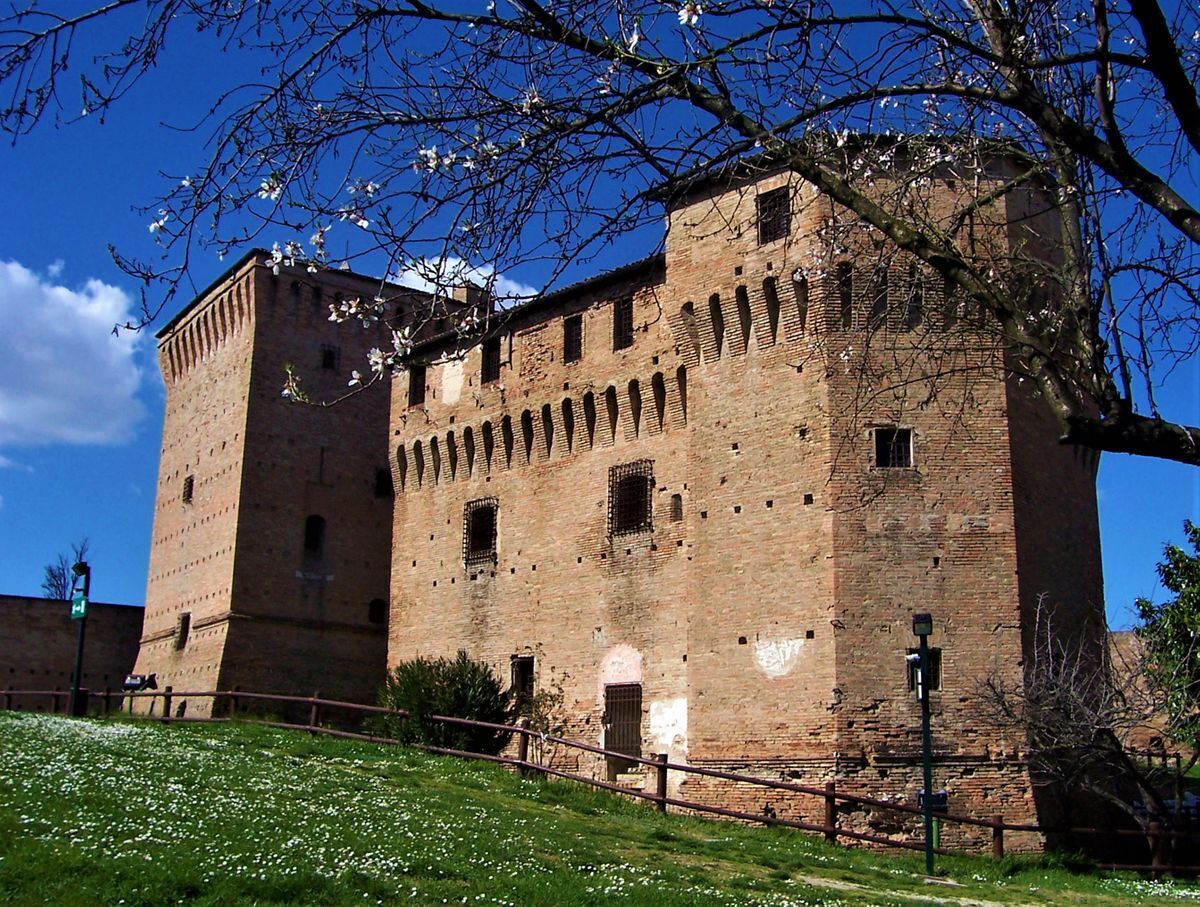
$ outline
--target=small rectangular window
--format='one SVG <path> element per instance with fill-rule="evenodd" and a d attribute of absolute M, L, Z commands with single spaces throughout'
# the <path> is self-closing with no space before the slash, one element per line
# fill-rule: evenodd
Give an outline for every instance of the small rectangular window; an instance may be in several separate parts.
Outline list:
<path fill-rule="evenodd" d="M 426 367 L 422 365 L 412 365 L 408 366 L 409 380 L 408 407 L 424 405 L 426 397 Z"/>
<path fill-rule="evenodd" d="M 652 493 L 654 485 L 653 461 L 648 459 L 612 466 L 609 472 L 609 510 L 608 519 L 610 536 L 638 533 L 652 530 Z"/>
<path fill-rule="evenodd" d="M 467 502 L 464 509 L 463 549 L 464 565 L 468 566 L 495 563 L 497 555 L 497 521 L 498 499 L 490 497 Z"/>
<path fill-rule="evenodd" d="M 942 651 L 938 648 L 929 648 L 928 653 L 930 681 L 929 688 L 932 692 L 941 689 L 942 670 Z M 916 692 L 917 685 L 918 663 L 913 659 L 907 662 L 907 687 L 910 692 Z M 919 649 L 911 648 L 906 651 L 909 656 L 919 655 Z"/>
<path fill-rule="evenodd" d="M 787 237 L 790 231 L 790 189 L 785 186 L 756 196 L 756 207 L 758 234 L 758 244 L 761 245 Z"/>
<path fill-rule="evenodd" d="M 381 624 L 386 623 L 387 617 L 387 602 L 382 599 L 373 599 L 368 604 L 368 621 L 373 624 Z"/>
<path fill-rule="evenodd" d="M 182 491 L 182 503 L 189 504 L 193 501 L 194 491 L 194 475 L 187 475 L 184 480 Z"/>
<path fill-rule="evenodd" d="M 513 655 L 511 661 L 511 688 L 514 708 L 520 714 L 527 713 L 533 699 L 535 689 L 534 656 L 521 656 Z"/>
<path fill-rule="evenodd" d="M 498 380 L 500 376 L 501 362 L 501 340 L 499 336 L 486 339 L 482 345 L 481 382 L 485 384 Z"/>
<path fill-rule="evenodd" d="M 337 371 L 340 357 L 340 351 L 338 347 L 331 345 L 322 345 L 321 350 L 320 366 L 322 370 L 326 370 Z"/>
<path fill-rule="evenodd" d="M 191 616 L 190 612 L 184 612 L 178 616 L 175 642 L 174 647 L 176 651 L 183 650 L 187 643 L 190 632 L 190 626 Z"/>
<path fill-rule="evenodd" d="M 322 557 L 324 553 L 325 535 L 326 524 L 324 518 L 319 515 L 309 515 L 306 519 L 304 529 L 304 551 L 305 557 L 310 559 Z"/>
<path fill-rule="evenodd" d="M 620 350 L 632 346 L 634 329 L 633 320 L 633 298 L 623 298 L 613 303 L 613 350 Z"/>
<path fill-rule="evenodd" d="M 581 314 L 565 317 L 563 323 L 563 363 L 569 363 L 582 359 L 583 326 Z"/>
<path fill-rule="evenodd" d="M 384 468 L 376 469 L 374 492 L 375 498 L 388 498 L 393 496 L 393 489 L 392 478 L 390 469 Z"/>
<path fill-rule="evenodd" d="M 874 465 L 878 468 L 909 468 L 913 466 L 912 430 L 907 428 L 875 428 L 874 433 Z"/>

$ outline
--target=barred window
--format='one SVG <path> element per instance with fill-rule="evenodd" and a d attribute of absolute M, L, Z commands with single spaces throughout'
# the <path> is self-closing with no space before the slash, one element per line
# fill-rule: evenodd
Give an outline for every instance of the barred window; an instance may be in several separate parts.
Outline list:
<path fill-rule="evenodd" d="M 187 475 L 184 480 L 182 490 L 182 503 L 189 504 L 193 501 L 194 491 L 194 475 Z"/>
<path fill-rule="evenodd" d="M 758 232 L 758 243 L 761 245 L 781 239 L 787 236 L 790 231 L 790 199 L 789 188 L 785 186 L 756 196 L 756 208 Z"/>
<path fill-rule="evenodd" d="M 645 459 L 611 467 L 609 473 L 609 494 L 608 523 L 610 537 L 643 532 L 652 530 L 652 493 L 654 485 L 653 460 Z"/>
<path fill-rule="evenodd" d="M 408 367 L 409 378 L 408 407 L 424 405 L 426 397 L 426 367 L 422 365 L 412 365 Z"/>
<path fill-rule="evenodd" d="M 500 376 L 501 360 L 501 341 L 499 336 L 486 339 L 482 346 L 481 383 L 488 383 L 498 380 Z"/>
<path fill-rule="evenodd" d="M 582 359 L 583 325 L 581 315 L 574 315 L 563 318 L 563 363 L 569 363 Z"/>
<path fill-rule="evenodd" d="M 468 566 L 495 562 L 497 554 L 497 522 L 498 500 L 495 496 L 466 502 L 464 509 L 463 552 L 464 564 Z"/>
<path fill-rule="evenodd" d="M 929 677 L 929 689 L 933 691 L 941 689 L 942 671 L 942 649 L 930 647 L 928 651 Z M 910 692 L 915 692 L 917 688 L 917 679 L 919 664 L 915 658 L 907 661 L 907 687 Z M 919 649 L 910 648 L 906 651 L 909 656 L 919 655 Z"/>
<path fill-rule="evenodd" d="M 613 303 L 613 350 L 620 350 L 632 346 L 634 326 L 633 321 L 633 298 L 622 298 Z"/>
<path fill-rule="evenodd" d="M 874 429 L 874 465 L 878 468 L 909 468 L 913 466 L 912 431 L 908 428 L 887 427 Z"/>

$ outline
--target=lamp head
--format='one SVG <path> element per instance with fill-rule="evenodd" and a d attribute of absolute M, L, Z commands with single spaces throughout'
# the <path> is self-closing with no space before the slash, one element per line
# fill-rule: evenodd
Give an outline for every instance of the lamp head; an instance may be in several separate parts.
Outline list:
<path fill-rule="evenodd" d="M 933 616 L 929 613 L 913 614 L 912 622 L 914 635 L 921 637 L 925 637 L 933 634 Z"/>
<path fill-rule="evenodd" d="M 85 561 L 79 561 L 72 566 L 72 574 L 76 577 L 81 577 L 90 574 L 90 565 Z"/>

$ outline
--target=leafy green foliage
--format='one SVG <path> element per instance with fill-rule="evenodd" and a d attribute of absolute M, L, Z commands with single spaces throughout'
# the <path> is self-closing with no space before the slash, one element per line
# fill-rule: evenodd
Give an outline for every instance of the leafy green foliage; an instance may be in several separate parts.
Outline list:
<path fill-rule="evenodd" d="M 454 659 L 416 659 L 400 663 L 388 674 L 379 696 L 379 704 L 388 708 L 405 710 L 408 718 L 386 716 L 378 722 L 377 729 L 398 741 L 494 755 L 506 747 L 511 735 L 505 732 L 431 720 L 429 716 L 446 716 L 499 724 L 511 723 L 510 695 L 486 663 L 476 661 L 460 650 Z"/>
<path fill-rule="evenodd" d="M 1137 599 L 1136 605 L 1142 625 L 1136 632 L 1143 645 L 1145 662 L 1143 671 L 1147 684 L 1158 700 L 1166 720 L 1165 733 L 1175 741 L 1195 745 L 1200 735 L 1200 527 L 1186 520 L 1184 526 L 1190 553 L 1179 546 L 1169 544 L 1164 547 L 1164 559 L 1157 568 L 1161 583 L 1176 597 L 1159 605 L 1144 598 Z"/>

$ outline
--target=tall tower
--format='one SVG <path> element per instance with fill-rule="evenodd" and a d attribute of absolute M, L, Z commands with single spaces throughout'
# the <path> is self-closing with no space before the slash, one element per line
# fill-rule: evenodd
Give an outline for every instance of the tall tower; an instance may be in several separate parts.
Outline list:
<path fill-rule="evenodd" d="M 381 282 L 340 270 L 310 274 L 299 268 L 274 269 L 268 252 L 249 252 L 159 332 L 159 358 L 167 393 L 144 626 L 136 671 L 157 674 L 160 689 L 169 683 L 177 692 L 232 688 L 370 701 L 384 674 L 392 500 L 391 476 L 387 466 L 388 391 L 377 384 L 330 407 L 298 405 L 281 397 L 287 364 L 293 365 L 312 401 L 328 400 L 346 393 L 352 369 L 366 370 L 366 351 L 386 343 L 386 330 L 330 323 L 328 306 L 356 296 L 376 297 Z M 207 712 L 210 702 L 176 697 L 176 708 L 191 714 Z"/>

